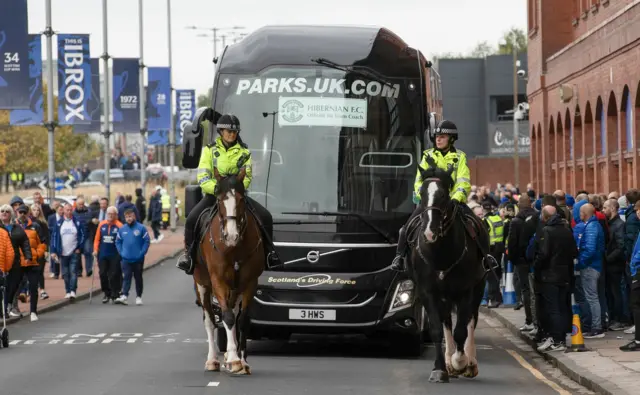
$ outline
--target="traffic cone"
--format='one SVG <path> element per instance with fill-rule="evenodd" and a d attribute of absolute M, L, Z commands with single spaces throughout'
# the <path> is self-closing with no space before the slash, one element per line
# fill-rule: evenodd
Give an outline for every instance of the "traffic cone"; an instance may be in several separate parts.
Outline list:
<path fill-rule="evenodd" d="M 513 271 L 513 265 L 511 261 L 507 261 L 506 269 L 505 282 L 505 289 L 503 295 L 503 304 L 506 306 L 511 306 L 516 305 L 517 301 L 516 300 L 516 294 L 514 286 Z"/>
<path fill-rule="evenodd" d="M 583 335 L 581 329 L 581 325 L 579 311 L 579 306 L 576 304 L 574 295 L 572 293 L 572 306 L 573 316 L 572 325 L 571 342 L 571 346 L 566 348 L 566 352 L 579 352 L 590 351 L 585 345 Z"/>

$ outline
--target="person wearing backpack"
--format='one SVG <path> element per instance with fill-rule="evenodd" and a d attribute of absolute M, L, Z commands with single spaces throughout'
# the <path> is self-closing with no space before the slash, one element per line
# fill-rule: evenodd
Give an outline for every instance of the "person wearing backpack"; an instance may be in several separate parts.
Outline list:
<path fill-rule="evenodd" d="M 537 228 L 539 219 L 539 215 L 537 211 L 531 207 L 531 201 L 529 195 L 521 195 L 518 202 L 519 213 L 511 220 L 510 229 L 508 239 L 508 245 L 507 256 L 514 266 L 516 294 L 520 300 L 521 305 L 516 305 L 515 310 L 519 309 L 523 304 L 525 309 L 525 323 L 519 330 L 529 332 L 535 329 L 534 322 L 534 317 L 532 309 L 531 291 L 529 279 L 529 275 L 532 259 L 527 259 L 526 253 L 528 248 Z"/>

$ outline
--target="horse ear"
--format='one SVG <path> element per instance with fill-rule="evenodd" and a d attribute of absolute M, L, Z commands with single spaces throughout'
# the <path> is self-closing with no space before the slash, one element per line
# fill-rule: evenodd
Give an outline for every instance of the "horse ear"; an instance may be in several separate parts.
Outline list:
<path fill-rule="evenodd" d="M 222 178 L 217 168 L 218 167 L 214 167 L 214 175 L 215 179 L 219 182 L 221 179 Z"/>
<path fill-rule="evenodd" d="M 237 180 L 242 183 L 246 175 L 246 168 L 243 167 L 240 171 L 237 176 Z"/>

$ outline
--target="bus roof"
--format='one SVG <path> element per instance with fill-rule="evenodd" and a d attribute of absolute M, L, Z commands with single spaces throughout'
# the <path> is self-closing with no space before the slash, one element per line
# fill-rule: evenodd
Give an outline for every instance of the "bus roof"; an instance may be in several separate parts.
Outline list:
<path fill-rule="evenodd" d="M 325 26 L 303 25 L 280 25 L 262 27 L 246 37 L 238 43 L 228 47 L 221 57 L 219 64 L 218 73 L 255 74 L 267 67 L 274 65 L 316 65 L 311 58 L 323 58 L 341 65 L 353 65 L 368 66 L 388 76 L 410 76 L 417 72 L 417 51 L 406 44 L 399 36 L 384 27 L 358 26 L 341 26 L 331 25 Z M 423 67 L 426 60 L 420 53 Z"/>

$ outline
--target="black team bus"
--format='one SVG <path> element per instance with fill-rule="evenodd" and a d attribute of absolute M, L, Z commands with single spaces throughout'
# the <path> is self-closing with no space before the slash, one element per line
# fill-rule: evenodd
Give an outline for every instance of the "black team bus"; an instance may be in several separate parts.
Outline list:
<path fill-rule="evenodd" d="M 214 123 L 221 114 L 233 113 L 241 120 L 241 138 L 251 149 L 253 178 L 248 194 L 272 213 L 274 241 L 280 259 L 279 264 L 263 273 L 253 306 L 251 338 L 287 339 L 292 333 L 357 333 L 390 339 L 394 347 L 409 355 L 419 355 L 427 329 L 423 307 L 417 299 L 412 281 L 389 268 L 395 252 L 398 231 L 413 211 L 413 184 L 419 161 L 428 141 L 428 128 L 441 112 L 440 78 L 430 62 L 416 49 L 410 47 L 394 33 L 384 28 L 328 26 L 266 26 L 252 33 L 236 44 L 226 47 L 218 62 L 213 91 Z M 202 127 L 198 133 L 184 136 L 185 148 L 196 152 L 202 148 Z M 187 196 L 188 211 L 198 199 Z M 209 140 L 215 138 L 214 129 L 209 127 Z"/>

